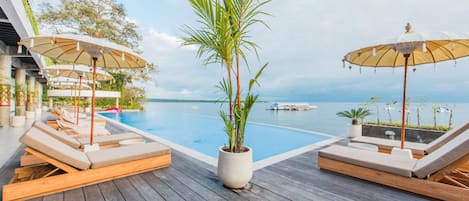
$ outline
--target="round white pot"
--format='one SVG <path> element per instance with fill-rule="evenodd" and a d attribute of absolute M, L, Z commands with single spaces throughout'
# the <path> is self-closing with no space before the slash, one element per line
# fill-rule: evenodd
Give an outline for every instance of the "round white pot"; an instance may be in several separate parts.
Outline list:
<path fill-rule="evenodd" d="M 90 113 L 91 112 L 91 108 L 90 107 L 86 107 L 85 110 L 85 112 Z"/>
<path fill-rule="evenodd" d="M 253 173 L 252 166 L 253 166 L 252 159 L 252 149 L 249 147 L 245 147 L 250 150 L 241 153 L 237 153 L 227 152 L 223 150 L 224 146 L 219 148 L 218 165 L 218 176 L 225 186 L 231 188 L 243 188 L 248 184 L 252 177 Z"/>
<path fill-rule="evenodd" d="M 26 117 L 24 116 L 13 116 L 12 119 L 11 126 L 14 127 L 23 127 L 25 125 Z"/>
<path fill-rule="evenodd" d="M 349 126 L 349 137 L 352 138 L 362 136 L 362 126 L 361 124 L 355 125 L 353 125 L 353 124 Z"/>
<path fill-rule="evenodd" d="M 30 111 L 26 111 L 26 119 L 34 119 L 36 114 L 35 112 Z"/>

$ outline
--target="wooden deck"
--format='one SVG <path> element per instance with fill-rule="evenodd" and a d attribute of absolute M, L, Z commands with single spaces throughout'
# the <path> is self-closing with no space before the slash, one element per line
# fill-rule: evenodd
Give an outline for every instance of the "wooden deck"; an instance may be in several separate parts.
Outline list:
<path fill-rule="evenodd" d="M 326 171 L 319 170 L 316 163 L 317 159 L 317 151 L 311 151 L 256 171 L 249 188 L 242 190 L 231 190 L 223 187 L 217 177 L 215 168 L 180 152 L 173 150 L 172 157 L 172 163 L 171 167 L 115 180 L 38 198 L 33 200 L 54 201 L 84 201 L 127 200 L 132 201 L 145 200 L 149 201 L 166 200 L 288 200 L 368 200 L 372 201 L 385 200 L 427 200 L 427 198 L 391 188 L 345 176 Z M 18 166 L 18 158 L 22 153 L 21 147 L 0 171 L 0 185 L 6 184 L 11 176 L 13 169 Z M 114 132 L 120 131 L 113 126 Z"/>

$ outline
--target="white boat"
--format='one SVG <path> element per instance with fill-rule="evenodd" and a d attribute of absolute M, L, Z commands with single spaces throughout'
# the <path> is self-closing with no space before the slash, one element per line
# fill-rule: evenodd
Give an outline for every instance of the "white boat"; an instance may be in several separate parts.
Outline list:
<path fill-rule="evenodd" d="M 315 109 L 319 108 L 317 106 L 308 104 L 309 103 L 275 103 L 271 105 L 269 109 L 272 110 L 281 110 L 298 111 L 302 111 Z"/>

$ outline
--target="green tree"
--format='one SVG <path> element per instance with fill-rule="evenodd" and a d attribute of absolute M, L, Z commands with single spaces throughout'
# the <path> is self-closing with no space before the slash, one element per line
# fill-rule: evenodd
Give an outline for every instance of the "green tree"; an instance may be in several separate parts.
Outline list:
<path fill-rule="evenodd" d="M 89 0 L 83 0 L 79 1 L 71 0 L 60 0 L 60 4 L 56 5 L 52 5 L 48 2 L 42 3 L 40 13 L 38 19 L 40 26 L 48 28 L 57 34 L 68 33 L 88 35 L 92 35 L 97 31 L 100 37 L 104 38 L 121 45 L 129 47 L 138 53 L 142 52 L 138 47 L 138 43 L 142 37 L 137 31 L 137 25 L 127 19 L 127 15 L 124 8 L 123 4 L 119 4 L 112 0 L 103 0 L 99 1 Z M 147 81 L 151 79 L 147 72 L 140 69 L 136 70 L 118 70 L 128 74 L 135 80 Z M 150 63 L 147 67 L 149 71 L 153 71 L 155 66 Z"/>

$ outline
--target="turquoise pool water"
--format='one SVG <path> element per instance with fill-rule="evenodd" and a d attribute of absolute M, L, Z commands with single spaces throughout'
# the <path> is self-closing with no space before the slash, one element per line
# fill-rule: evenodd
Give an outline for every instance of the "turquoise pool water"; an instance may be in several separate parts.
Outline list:
<path fill-rule="evenodd" d="M 215 117 L 197 114 L 185 113 L 157 112 L 154 111 L 150 112 L 126 112 L 118 114 L 112 113 L 102 113 L 101 115 L 117 120 L 123 123 L 147 132 L 183 146 L 210 156 L 216 158 L 218 157 L 218 148 L 222 145 L 227 144 L 227 136 L 224 132 L 223 123 L 219 118 Z M 329 139 L 329 136 L 291 129 L 273 126 L 256 124 L 247 124 L 246 133 L 245 144 L 253 149 L 253 160 L 257 161 L 289 151 Z"/>

